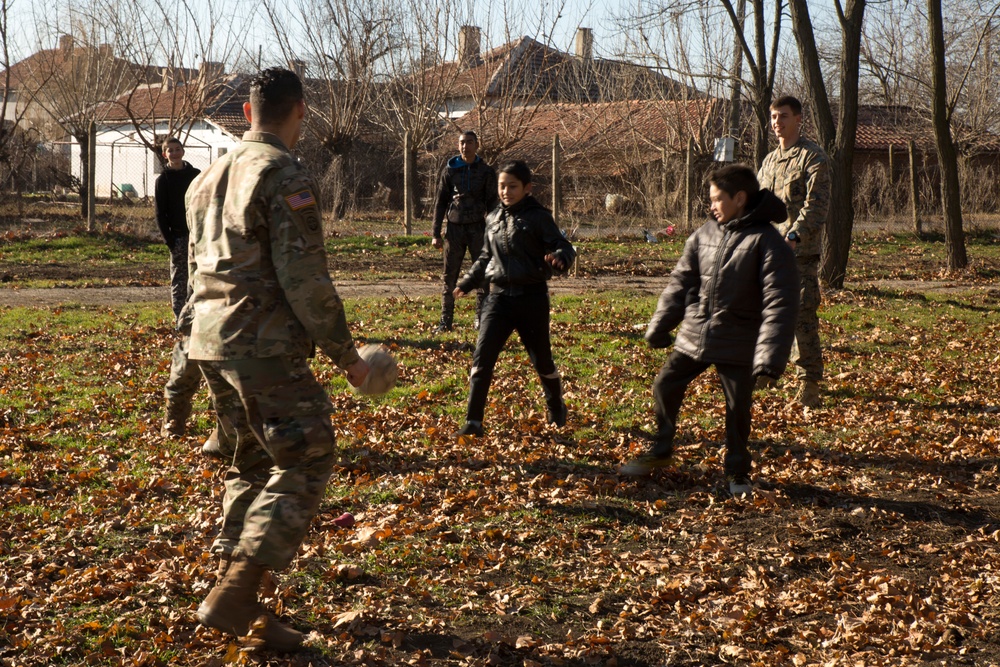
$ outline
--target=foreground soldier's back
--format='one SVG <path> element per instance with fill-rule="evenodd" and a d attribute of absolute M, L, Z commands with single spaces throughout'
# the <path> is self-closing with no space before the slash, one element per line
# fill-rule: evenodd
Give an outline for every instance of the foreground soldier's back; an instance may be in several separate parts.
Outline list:
<path fill-rule="evenodd" d="M 293 559 L 318 508 L 332 469 L 335 438 L 330 419 L 333 404 L 310 370 L 308 358 L 317 346 L 342 368 L 355 387 L 363 381 L 368 368 L 355 349 L 342 304 L 327 270 L 319 208 L 311 178 L 289 152 L 298 140 L 305 111 L 301 81 L 289 70 L 269 69 L 255 77 L 245 112 L 252 125 L 241 146 L 212 165 L 192 186 L 188 196 L 192 294 L 183 316 L 190 324 L 190 358 L 197 360 L 214 394 L 220 424 L 229 442 L 236 443 L 230 470 L 226 473 L 223 524 L 211 550 L 220 556 L 219 581 L 198 609 L 198 621 L 233 635 L 244 635 L 260 615 L 268 619 L 260 635 L 271 649 L 290 650 L 301 645 L 303 635 L 272 618 L 258 601 L 257 593 L 265 572 L 285 569 Z"/>

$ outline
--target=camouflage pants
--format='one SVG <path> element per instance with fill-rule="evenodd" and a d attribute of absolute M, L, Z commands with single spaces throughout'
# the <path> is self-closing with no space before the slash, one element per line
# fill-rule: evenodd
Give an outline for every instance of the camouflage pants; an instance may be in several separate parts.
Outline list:
<path fill-rule="evenodd" d="M 213 395 L 222 433 L 235 444 L 232 464 L 225 476 L 224 516 L 222 528 L 212 547 L 212 553 L 228 554 L 241 553 L 273 571 L 284 569 L 294 557 L 320 504 L 334 464 L 335 435 L 329 417 L 332 405 L 325 391 L 315 378 L 306 359 L 268 358 L 199 362 Z"/>
<path fill-rule="evenodd" d="M 170 249 L 170 268 L 171 302 L 175 320 L 178 318 L 188 296 L 188 275 L 189 271 L 188 256 L 188 237 L 185 236 L 177 239 Z"/>
<path fill-rule="evenodd" d="M 168 406 L 175 405 L 177 410 L 185 410 L 185 421 L 190 411 L 190 405 L 203 377 L 197 362 L 189 361 L 188 356 L 189 338 L 184 335 L 174 346 L 172 351 L 170 373 L 164 393 Z"/>
<path fill-rule="evenodd" d="M 819 257 L 798 258 L 798 266 L 800 277 L 800 309 L 795 330 L 795 340 L 792 348 L 790 360 L 795 366 L 796 377 L 801 380 L 807 379 L 819 382 L 823 379 L 824 368 L 821 343 L 819 335 L 819 320 L 817 312 L 821 301 L 821 295 L 818 276 L 819 266 Z"/>

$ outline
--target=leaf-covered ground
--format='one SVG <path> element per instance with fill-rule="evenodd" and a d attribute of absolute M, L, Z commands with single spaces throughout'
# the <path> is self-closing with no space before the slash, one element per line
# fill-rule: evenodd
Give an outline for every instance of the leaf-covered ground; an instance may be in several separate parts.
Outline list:
<path fill-rule="evenodd" d="M 792 404 L 789 383 L 759 396 L 755 408 L 756 493 L 752 501 L 733 501 L 720 493 L 723 408 L 719 383 L 709 372 L 692 387 L 685 406 L 676 467 L 639 481 L 619 477 L 616 468 L 643 448 L 653 421 L 648 387 L 665 354 L 646 349 L 638 327 L 651 314 L 656 297 L 623 292 L 554 298 L 553 341 L 567 387 L 571 423 L 560 431 L 544 426 L 540 389 L 524 354 L 512 339 L 491 392 L 485 439 L 460 443 L 449 437 L 461 420 L 473 339 L 468 300 L 462 301 L 456 334 L 434 337 L 435 298 L 362 299 L 348 303 L 357 336 L 392 347 L 402 366 L 400 385 L 385 399 L 358 399 L 323 356 L 313 366 L 333 395 L 341 458 L 319 516 L 292 569 L 280 576 L 269 601 L 291 624 L 316 631 L 306 652 L 278 656 L 198 626 L 192 613 L 213 583 L 215 563 L 206 552 L 218 524 L 222 466 L 198 453 L 211 416 L 202 392 L 191 436 L 175 442 L 159 437 L 161 394 L 173 338 L 166 304 L 112 308 L 0 308 L 0 664 L 7 665 L 669 665 L 1000 665 L 1000 524 L 997 486 L 1000 395 L 997 298 L 989 288 L 945 295 L 864 287 L 828 294 L 821 312 L 829 378 L 824 407 L 811 411 Z M 332 521 L 346 510 L 359 520 L 350 530 Z M 981 259 L 980 275 L 998 266 Z"/>

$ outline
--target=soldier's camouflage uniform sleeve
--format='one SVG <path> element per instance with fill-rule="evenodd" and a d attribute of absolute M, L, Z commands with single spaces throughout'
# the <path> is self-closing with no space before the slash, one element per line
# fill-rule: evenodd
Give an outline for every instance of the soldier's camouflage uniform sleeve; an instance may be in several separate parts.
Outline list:
<path fill-rule="evenodd" d="M 803 245 L 812 246 L 822 233 L 828 215 L 831 192 L 831 180 L 828 160 L 823 153 L 811 150 L 803 150 L 802 171 L 805 188 L 804 198 L 798 214 L 786 232 L 795 231 L 801 236 Z"/>
<path fill-rule="evenodd" d="M 346 369 L 360 359 L 349 330 L 343 304 L 334 286 L 327 267 L 327 259 L 323 243 L 322 220 L 313 184 L 305 172 L 301 171 L 297 174 L 279 179 L 274 193 L 270 198 L 270 241 L 273 264 L 278 282 L 290 307 L 316 345 L 322 350 L 341 368 Z"/>

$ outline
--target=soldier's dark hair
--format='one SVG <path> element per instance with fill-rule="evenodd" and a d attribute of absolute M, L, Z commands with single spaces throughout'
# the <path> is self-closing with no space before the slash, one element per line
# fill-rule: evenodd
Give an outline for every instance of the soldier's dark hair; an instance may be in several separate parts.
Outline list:
<path fill-rule="evenodd" d="M 526 185 L 532 183 L 532 173 L 526 162 L 519 160 L 511 161 L 504 164 L 498 169 L 497 174 L 505 173 L 513 176 L 519 180 L 522 184 Z"/>
<path fill-rule="evenodd" d="M 770 110 L 775 110 L 781 107 L 789 107 L 794 115 L 798 116 L 802 116 L 802 104 L 798 98 L 790 95 L 782 96 L 772 102 L 770 106 Z"/>
<path fill-rule="evenodd" d="M 478 143 L 478 135 L 473 130 L 467 130 L 460 133 L 460 138 L 464 137 L 465 138 L 470 139 Z"/>
<path fill-rule="evenodd" d="M 263 70 L 252 79 L 250 86 L 250 100 L 253 117 L 256 122 L 266 125 L 280 124 L 287 119 L 294 106 L 304 99 L 302 82 L 293 71 L 283 68 L 276 67 Z"/>
<path fill-rule="evenodd" d="M 745 164 L 731 164 L 717 169 L 709 173 L 706 178 L 706 183 L 714 185 L 719 189 L 727 193 L 730 197 L 734 197 L 739 192 L 746 192 L 748 201 L 753 199 L 761 189 L 754 170 Z"/>

